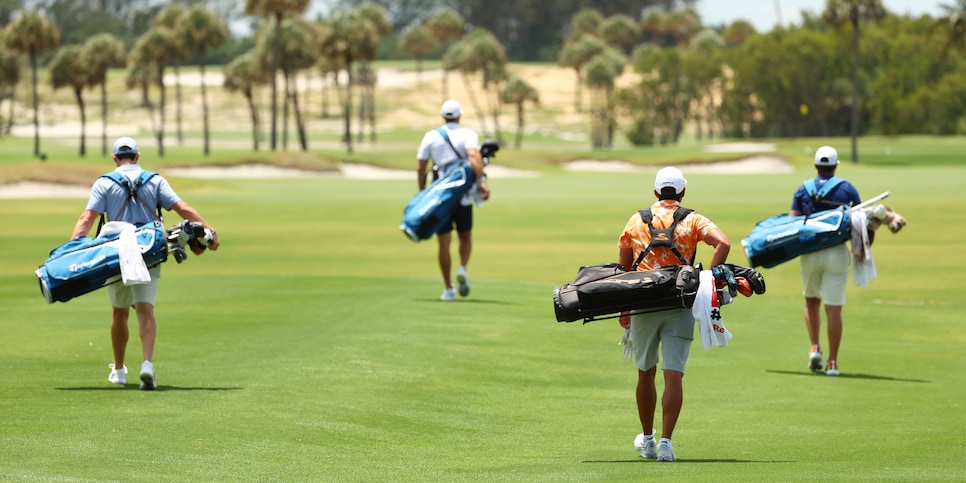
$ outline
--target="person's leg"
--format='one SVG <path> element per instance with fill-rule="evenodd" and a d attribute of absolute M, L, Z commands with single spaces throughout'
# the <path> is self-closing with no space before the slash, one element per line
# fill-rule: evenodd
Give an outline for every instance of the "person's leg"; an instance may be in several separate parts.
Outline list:
<path fill-rule="evenodd" d="M 644 434 L 649 435 L 652 433 L 657 400 L 657 395 L 655 382 L 656 366 L 646 371 L 638 371 L 639 376 L 636 391 L 636 398 L 641 425 Z"/>
<path fill-rule="evenodd" d="M 119 370 L 123 368 L 127 344 L 129 337 L 128 323 L 129 309 L 125 308 L 113 307 L 111 326 L 111 332 L 112 346 L 114 357 L 114 367 Z"/>
<path fill-rule="evenodd" d="M 662 433 L 662 437 L 670 440 L 683 405 L 683 373 L 678 371 L 665 369 L 663 370 L 665 386 L 662 401 L 663 420 Z"/>
<path fill-rule="evenodd" d="M 808 331 L 810 341 L 813 347 L 819 345 L 821 320 L 820 309 L 822 299 L 811 297 L 805 297 L 805 320 Z"/>
<path fill-rule="evenodd" d="M 472 249 L 472 240 L 471 231 L 466 231 L 464 232 L 459 232 L 458 235 L 459 246 L 460 264 L 461 267 L 467 267 L 470 257 Z"/>
<path fill-rule="evenodd" d="M 153 354 L 156 338 L 156 322 L 153 304 L 143 302 L 135 303 L 135 309 L 137 314 L 139 325 L 139 333 L 141 341 L 143 356 L 144 361 L 153 361 Z"/>
<path fill-rule="evenodd" d="M 447 289 L 452 288 L 451 277 L 451 257 L 450 252 L 451 236 L 451 232 L 437 233 L 438 247 L 438 260 L 440 269 L 444 280 L 444 284 Z"/>
<path fill-rule="evenodd" d="M 843 330 L 842 309 L 842 305 L 830 305 L 826 304 L 825 309 L 827 320 L 827 329 L 829 345 L 829 350 L 828 361 L 837 361 L 837 355 L 840 345 Z"/>

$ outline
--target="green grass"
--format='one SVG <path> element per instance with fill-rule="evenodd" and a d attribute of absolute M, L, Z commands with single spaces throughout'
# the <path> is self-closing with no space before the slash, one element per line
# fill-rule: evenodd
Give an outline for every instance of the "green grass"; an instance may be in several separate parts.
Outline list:
<path fill-rule="evenodd" d="M 765 271 L 769 292 L 724 307 L 724 320 L 734 336 L 730 346 L 706 352 L 696 343 L 688 367 L 684 408 L 675 436 L 678 464 L 643 462 L 630 446 L 639 429 L 633 395 L 635 367 L 621 357 L 615 320 L 582 325 L 555 323 L 550 289 L 570 281 L 579 266 L 615 260 L 617 235 L 631 213 L 651 202 L 651 175 L 573 173 L 551 170 L 538 179 L 493 179 L 493 200 L 477 212 L 471 297 L 446 305 L 436 300 L 441 290 L 433 241 L 411 244 L 397 230 L 404 204 L 413 193 L 413 181 L 314 180 L 171 180 L 179 192 L 218 227 L 223 249 L 165 267 L 158 300 L 157 393 L 112 386 L 105 381 L 111 357 L 107 292 L 99 291 L 63 304 L 45 305 L 32 272 L 69 233 L 85 200 L 0 200 L 0 222 L 4 227 L 0 271 L 0 481 L 639 481 L 652 478 L 695 481 L 962 481 L 966 476 L 966 407 L 962 280 L 966 259 L 958 248 L 965 234 L 964 166 L 893 166 L 870 155 L 870 165 L 844 165 L 839 174 L 853 181 L 865 198 L 890 189 L 889 203 L 910 220 L 901 234 L 881 233 L 874 249 L 879 275 L 867 290 L 849 286 L 839 379 L 806 372 L 807 345 L 796 261 Z M 793 188 L 812 173 L 805 168 L 791 174 L 726 176 L 690 173 L 686 203 L 717 221 L 733 241 L 732 262 L 746 263 L 738 242 L 760 218 L 787 210 Z M 128 349 L 133 369 L 141 353 L 135 329 Z M 779 151 L 799 151 L 802 141 L 788 141 Z M 697 257 L 707 263 L 709 248 Z"/>

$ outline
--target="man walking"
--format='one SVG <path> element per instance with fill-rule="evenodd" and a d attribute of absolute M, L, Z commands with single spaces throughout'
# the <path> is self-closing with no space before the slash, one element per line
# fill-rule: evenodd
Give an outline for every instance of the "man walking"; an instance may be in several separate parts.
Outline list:
<path fill-rule="evenodd" d="M 217 250 L 219 243 L 217 233 L 196 210 L 178 196 L 162 176 L 154 175 L 138 188 L 133 198 L 128 190 L 113 180 L 102 176 L 93 184 L 86 208 L 81 214 L 71 235 L 71 239 L 87 235 L 96 220 L 104 213 L 109 220 L 130 223 L 137 226 L 153 222 L 157 217 L 156 209 L 174 210 L 185 220 L 202 224 L 211 231 L 212 238 L 208 245 L 210 249 Z M 153 390 L 158 387 L 153 362 L 156 336 L 155 301 L 161 269 L 159 265 L 150 269 L 151 281 L 145 284 L 127 286 L 122 283 L 115 283 L 108 286 L 109 298 L 113 308 L 111 326 L 111 335 L 114 358 L 108 380 L 111 384 L 125 385 L 127 370 L 125 364 L 126 347 L 129 337 L 128 321 L 131 306 L 135 309 L 141 342 L 143 359 L 139 374 L 141 390 Z M 120 137 L 114 144 L 112 157 L 116 165 L 116 171 L 133 183 L 143 171 L 137 163 L 140 157 L 136 141 L 129 137 Z M 199 255 L 203 250 L 193 248 Z"/>
<path fill-rule="evenodd" d="M 418 166 L 417 177 L 419 190 L 425 189 L 427 171 L 430 158 L 435 165 L 434 176 L 440 176 L 461 160 L 467 159 L 476 176 L 476 182 L 463 198 L 451 217 L 436 233 L 438 242 L 438 261 L 444 283 L 444 290 L 440 298 L 444 301 L 452 301 L 456 297 L 451 278 L 451 268 L 452 262 L 450 252 L 452 230 L 455 226 L 458 237 L 458 247 L 460 263 L 457 273 L 457 280 L 460 296 L 468 296 L 470 288 L 467 269 L 472 249 L 473 203 L 476 198 L 486 201 L 490 194 L 483 169 L 483 162 L 479 147 L 479 135 L 473 130 L 460 126 L 462 111 L 460 104 L 454 100 L 447 100 L 442 104 L 441 113 L 445 123 L 442 127 L 428 131 L 424 136 L 417 151 Z"/>
<path fill-rule="evenodd" d="M 619 320 L 621 327 L 630 330 L 629 335 L 638 372 L 636 398 L 639 417 L 644 432 L 636 437 L 634 445 L 644 458 L 670 462 L 676 460 L 671 439 L 682 407 L 684 369 L 694 335 L 695 320 L 691 310 L 682 308 L 635 315 L 622 314 Z M 649 224 L 639 212 L 632 215 L 619 239 L 619 262 L 625 271 L 646 271 L 674 265 L 693 265 L 699 241 L 714 247 L 710 262 L 716 279 L 725 279 L 729 269 L 724 265 L 730 250 L 730 242 L 724 233 L 706 217 L 682 207 L 680 203 L 685 194 L 686 180 L 679 168 L 667 167 L 657 172 L 653 192 L 658 200 L 648 209 L 652 219 Z M 664 393 L 662 399 L 663 420 L 660 441 L 656 441 L 656 432 L 653 428 L 657 401 L 655 378 L 659 354 L 663 362 Z M 670 236 L 660 230 L 670 230 Z"/>
<path fill-rule="evenodd" d="M 800 266 L 805 302 L 805 320 L 811 344 L 808 366 L 812 371 L 821 372 L 823 355 L 820 344 L 821 306 L 824 301 L 827 324 L 827 331 L 829 346 L 828 362 L 825 368 L 826 375 L 839 376 L 838 355 L 843 329 L 842 308 L 845 303 L 848 272 L 851 261 L 851 252 L 843 243 L 801 256 Z M 829 146 L 822 146 L 815 153 L 816 178 L 807 181 L 799 187 L 793 197 L 790 214 L 796 216 L 837 208 L 841 206 L 854 206 L 862 202 L 856 188 L 849 182 L 834 176 L 839 162 L 836 150 Z"/>

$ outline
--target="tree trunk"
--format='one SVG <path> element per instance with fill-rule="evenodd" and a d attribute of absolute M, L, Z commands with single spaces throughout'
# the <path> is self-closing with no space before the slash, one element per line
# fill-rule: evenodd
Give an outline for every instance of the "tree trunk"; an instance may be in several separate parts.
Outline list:
<path fill-rule="evenodd" d="M 275 33 L 273 41 L 273 50 L 270 75 L 271 75 L 271 84 L 272 106 L 270 144 L 271 150 L 276 150 L 277 140 L 277 73 L 279 65 L 281 46 L 280 42 L 281 34 L 281 24 L 283 12 L 278 11 L 275 15 Z"/>
<path fill-rule="evenodd" d="M 159 109 L 159 125 L 157 131 L 157 137 L 159 153 L 159 157 L 164 157 L 164 145 L 163 143 L 165 120 L 166 91 L 163 79 L 163 64 L 158 66 L 158 83 L 160 92 Z"/>
<path fill-rule="evenodd" d="M 254 101 L 253 93 L 251 89 L 246 89 L 244 92 L 246 98 L 250 109 L 252 125 L 253 145 L 253 149 L 256 153 L 259 149 L 259 126 L 258 111 Z"/>
<path fill-rule="evenodd" d="M 517 133 L 515 139 L 515 147 L 518 149 L 522 146 L 522 137 L 524 129 L 524 101 L 517 102 L 517 118 L 518 122 Z"/>
<path fill-rule="evenodd" d="M 282 150 L 287 151 L 288 135 L 289 105 L 291 97 L 289 73 L 283 69 L 282 69 L 284 84 L 283 110 L 282 115 Z"/>
<path fill-rule="evenodd" d="M 353 83 L 352 66 L 352 56 L 350 52 L 346 52 L 345 57 L 345 66 L 347 73 L 347 81 L 344 111 L 344 140 L 347 146 L 347 152 L 352 153 L 351 123 L 352 103 L 352 87 Z"/>
<path fill-rule="evenodd" d="M 377 139 L 376 129 L 375 88 L 375 83 L 370 87 L 369 96 L 369 108 L 368 115 L 369 113 L 370 135 L 370 142 L 375 144 Z"/>
<path fill-rule="evenodd" d="M 37 61 L 35 52 L 31 51 L 30 54 L 30 59 L 32 75 L 32 87 L 33 91 L 32 96 L 35 132 L 34 143 L 34 157 L 40 157 L 40 149 L 39 126 L 38 95 L 37 90 L 38 86 L 37 73 Z"/>
<path fill-rule="evenodd" d="M 75 88 L 74 91 L 76 100 L 78 104 L 79 108 L 81 124 L 80 141 L 80 148 L 79 153 L 81 157 L 86 157 L 86 119 L 85 106 L 82 94 L 82 88 Z"/>
<path fill-rule="evenodd" d="M 205 53 L 203 48 L 199 53 L 200 84 L 203 109 L 203 151 L 205 156 L 210 155 L 210 147 L 209 143 L 210 138 L 209 127 L 209 113 L 206 94 L 205 75 Z"/>
<path fill-rule="evenodd" d="M 298 92 L 297 84 L 291 92 L 291 98 L 296 124 L 296 128 L 298 132 L 300 144 L 303 152 L 308 151 L 306 132 L 299 107 Z"/>
<path fill-rule="evenodd" d="M 107 106 L 106 75 L 104 80 L 101 84 L 101 100 L 102 122 L 102 146 L 101 155 L 106 157 L 108 155 L 107 140 Z"/>
<path fill-rule="evenodd" d="M 182 92 L 180 80 L 180 65 L 176 62 L 174 66 L 176 93 L 176 133 L 178 144 L 179 146 L 183 144 L 182 113 Z"/>

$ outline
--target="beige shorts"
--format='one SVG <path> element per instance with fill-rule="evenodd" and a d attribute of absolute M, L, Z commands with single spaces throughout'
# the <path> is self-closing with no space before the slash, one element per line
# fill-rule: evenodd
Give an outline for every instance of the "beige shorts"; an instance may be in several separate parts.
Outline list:
<path fill-rule="evenodd" d="M 810 253 L 801 256 L 801 276 L 803 288 L 803 295 L 808 298 L 820 298 L 827 305 L 840 306 L 846 304 L 846 288 L 851 260 L 851 254 L 846 243 L 842 243 L 825 249 Z"/>
<path fill-rule="evenodd" d="M 112 307 L 123 308 L 133 307 L 135 303 L 141 303 L 145 302 L 155 306 L 156 297 L 158 286 L 158 280 L 161 275 L 161 267 L 158 265 L 148 270 L 151 276 L 151 281 L 145 284 L 126 286 L 121 282 L 114 283 L 108 286 L 108 291 Z"/>
<path fill-rule="evenodd" d="M 675 309 L 651 313 L 633 315 L 631 319 L 631 327 L 630 336 L 636 364 L 641 371 L 646 371 L 656 366 L 660 356 L 663 361 L 662 370 L 673 370 L 683 373 L 688 357 L 691 344 L 694 338 L 694 330 L 695 320 L 691 309 Z"/>

